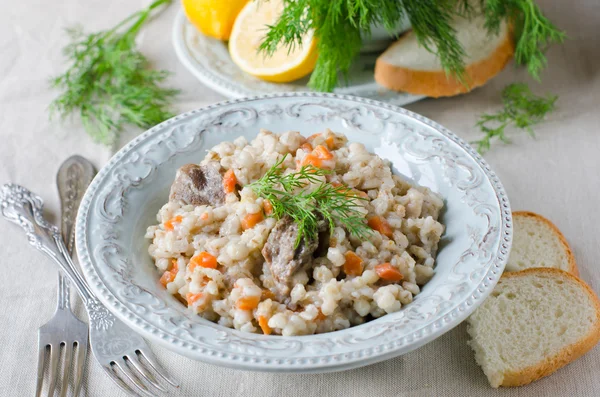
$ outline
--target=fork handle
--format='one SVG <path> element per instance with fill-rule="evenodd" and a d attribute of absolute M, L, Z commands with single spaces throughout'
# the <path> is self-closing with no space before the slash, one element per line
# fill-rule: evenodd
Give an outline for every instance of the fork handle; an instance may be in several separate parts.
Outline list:
<path fill-rule="evenodd" d="M 58 297 L 57 295 L 58 307 L 60 309 L 66 310 L 70 309 L 70 291 L 68 279 L 64 276 L 61 270 L 59 270 L 58 275 Z"/>
<path fill-rule="evenodd" d="M 75 155 L 65 160 L 61 165 L 57 173 L 56 183 L 59 194 L 61 206 L 61 234 L 70 257 L 74 253 L 75 240 L 74 235 L 77 211 L 86 189 L 91 182 L 96 172 L 91 162 L 81 156 Z M 69 282 L 59 270 L 58 281 L 58 308 L 68 310 L 70 307 L 70 293 Z"/>
<path fill-rule="evenodd" d="M 15 184 L 7 184 L 2 187 L 0 194 L 0 211 L 6 219 L 22 227 L 28 237 L 29 243 L 52 259 L 60 268 L 75 286 L 86 305 L 96 300 L 85 281 L 76 269 L 57 227 L 49 223 L 43 216 L 43 203 L 42 199 L 25 188 Z"/>

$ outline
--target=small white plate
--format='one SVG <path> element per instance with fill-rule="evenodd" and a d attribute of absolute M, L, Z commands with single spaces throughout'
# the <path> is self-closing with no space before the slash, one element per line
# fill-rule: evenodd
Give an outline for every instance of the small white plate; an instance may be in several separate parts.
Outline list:
<path fill-rule="evenodd" d="M 355 368 L 409 352 L 450 330 L 468 316 L 489 295 L 502 273 L 511 247 L 512 225 L 509 202 L 499 179 L 476 151 L 450 131 L 430 120 L 401 108 L 363 98 L 317 93 L 284 93 L 224 102 L 186 113 L 166 121 L 137 137 L 118 152 L 98 174 L 85 194 L 78 213 L 76 234 L 77 250 L 83 272 L 92 290 L 108 309 L 143 336 L 185 356 L 214 364 L 249 370 L 289 372 L 323 372 Z M 345 330 L 315 335 L 288 337 L 251 334 L 220 326 L 192 313 L 158 282 L 160 275 L 148 253 L 149 241 L 143 237 L 147 227 L 156 223 L 156 213 L 168 199 L 168 193 L 177 169 L 183 164 L 200 162 L 209 148 L 223 141 L 231 141 L 240 136 L 253 139 L 261 127 L 279 133 L 295 129 L 306 136 L 328 128 L 346 135 L 350 141 L 363 143 L 369 150 L 390 161 L 395 172 L 416 183 L 430 188 L 444 197 L 445 207 L 441 220 L 446 228 L 440 244 L 434 275 L 412 302 L 399 311 Z M 126 338 L 112 343 L 128 343 Z"/>
<path fill-rule="evenodd" d="M 308 77 L 286 84 L 270 83 L 251 76 L 239 69 L 231 59 L 225 42 L 203 35 L 187 21 L 184 13 L 181 9 L 175 18 L 172 40 L 177 56 L 186 68 L 204 84 L 218 92 L 230 98 L 239 98 L 271 93 L 279 93 L 301 91 L 308 91 L 307 83 Z M 335 93 L 354 95 L 386 102 L 396 105 L 401 106 L 423 99 L 425 97 L 391 91 L 377 84 L 373 76 L 374 65 L 378 54 L 361 54 L 352 66 L 346 86 L 336 88 Z"/>

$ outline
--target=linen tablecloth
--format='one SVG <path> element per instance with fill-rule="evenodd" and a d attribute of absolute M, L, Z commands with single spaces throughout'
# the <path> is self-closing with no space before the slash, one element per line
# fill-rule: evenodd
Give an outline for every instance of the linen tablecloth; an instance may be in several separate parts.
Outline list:
<path fill-rule="evenodd" d="M 593 0 L 578 1 L 540 0 L 543 10 L 570 36 L 564 45 L 552 47 L 549 52 L 549 66 L 543 75 L 543 84 L 535 84 L 524 71 L 510 66 L 489 84 L 467 95 L 445 99 L 428 99 L 406 107 L 444 125 L 469 141 L 479 137 L 474 125 L 477 115 L 500 109 L 500 90 L 511 81 L 528 81 L 537 93 L 551 92 L 559 95 L 558 110 L 536 129 L 535 141 L 522 133 L 511 133 L 513 144 L 495 146 L 485 157 L 500 177 L 508 193 L 513 210 L 532 210 L 548 217 L 558 225 L 572 245 L 582 277 L 596 292 L 600 291 L 599 235 L 600 231 L 599 195 L 600 191 L 600 36 L 597 32 L 600 19 L 600 2 Z M 82 154 L 101 167 L 111 156 L 111 150 L 94 143 L 84 132 L 77 120 L 66 124 L 48 121 L 47 106 L 56 94 L 48 88 L 48 78 L 65 69 L 60 50 L 66 42 L 63 28 L 81 22 L 88 31 L 109 27 L 142 5 L 140 1 L 97 0 L 75 1 L 0 0 L 0 183 L 13 182 L 21 184 L 42 195 L 49 215 L 54 220 L 60 213 L 54 180 L 59 164 L 71 154 Z M 582 358 L 551 376 L 526 387 L 492 390 L 467 345 L 466 325 L 462 324 L 435 341 L 409 354 L 367 367 L 339 373 L 307 375 L 256 373 L 231 370 L 189 360 L 157 346 L 152 346 L 160 361 L 181 383 L 181 389 L 172 396 L 245 396 L 276 397 L 292 395 L 353 397 L 358 396 L 600 396 L 600 348 L 596 347 Z M 30 396 L 34 394 L 37 350 L 37 328 L 49 319 L 55 307 L 56 269 L 47 259 L 30 247 L 21 231 L 12 225 L 0 220 L 0 396 Z M 171 27 L 179 4 L 174 4 L 144 29 L 139 41 L 142 50 L 156 67 L 174 72 L 168 84 L 183 90 L 175 105 L 176 111 L 185 111 L 225 99 L 197 81 L 176 59 L 171 43 Z M 125 396 L 102 372 L 89 353 L 84 382 L 84 396 Z M 122 144 L 141 131 L 130 129 L 124 135 Z M 85 319 L 81 305 L 76 303 L 77 312 Z"/>

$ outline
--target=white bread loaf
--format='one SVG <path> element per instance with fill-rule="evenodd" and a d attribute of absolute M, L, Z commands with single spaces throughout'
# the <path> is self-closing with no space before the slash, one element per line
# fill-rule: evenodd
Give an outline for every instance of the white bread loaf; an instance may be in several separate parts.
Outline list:
<path fill-rule="evenodd" d="M 472 338 L 469 344 L 475 352 L 475 357 L 493 387 L 524 385 L 550 374 L 581 356 L 591 349 L 600 340 L 600 302 L 589 286 L 575 276 L 561 270 L 550 268 L 536 268 L 517 272 L 505 273 L 490 296 L 468 319 L 468 332 Z"/>
<path fill-rule="evenodd" d="M 393 90 L 434 97 L 451 96 L 466 92 L 484 84 L 501 71 L 512 57 L 514 52 L 514 45 L 510 28 L 506 23 L 502 23 L 499 30 L 499 34 L 490 36 L 484 26 L 485 18 L 481 15 L 477 15 L 470 19 L 458 17 L 454 20 L 452 25 L 457 32 L 457 37 L 466 52 L 466 79 L 468 87 L 447 74 L 443 69 L 439 59 L 436 54 L 430 52 L 418 43 L 415 34 L 411 31 L 405 34 L 377 58 L 375 70 L 375 80 L 381 85 Z M 435 45 L 431 44 L 432 50 L 436 51 Z"/>
<path fill-rule="evenodd" d="M 513 212 L 514 233 L 511 253 L 504 271 L 517 271 L 537 267 L 546 267 L 557 268 L 578 276 L 578 272 L 574 255 L 565 238 L 558 228 L 546 218 L 536 213 L 524 211 Z"/>

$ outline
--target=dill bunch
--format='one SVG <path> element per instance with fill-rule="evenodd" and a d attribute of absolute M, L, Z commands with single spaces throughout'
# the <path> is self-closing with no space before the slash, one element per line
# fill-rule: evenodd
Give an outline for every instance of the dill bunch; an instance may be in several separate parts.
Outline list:
<path fill-rule="evenodd" d="M 338 74 L 346 75 L 354 58 L 359 54 L 362 44 L 361 37 L 369 37 L 372 24 L 383 25 L 390 33 L 403 16 L 407 16 L 417 39 L 422 46 L 439 57 L 442 66 L 448 75 L 465 83 L 465 53 L 456 36 L 451 20 L 457 15 L 470 16 L 475 10 L 475 4 L 484 13 L 489 34 L 496 34 L 503 20 L 513 23 L 516 35 L 516 45 L 515 58 L 518 64 L 525 65 L 532 76 L 537 79 L 547 62 L 544 52 L 549 44 L 562 42 L 566 35 L 547 19 L 533 0 L 334 0 L 284 0 L 284 10 L 279 19 L 269 27 L 260 49 L 269 55 L 281 44 L 291 49 L 302 44 L 302 36 L 312 28 L 317 39 L 318 60 L 309 82 L 310 87 L 319 91 L 332 91 L 338 83 Z"/>
<path fill-rule="evenodd" d="M 391 32 L 405 14 L 409 17 L 417 38 L 421 44 L 429 48 L 435 45 L 446 69 L 451 73 L 461 77 L 464 72 L 464 52 L 457 40 L 453 29 L 450 24 L 454 11 L 454 1 L 386 0 L 283 0 L 285 6 L 282 14 L 276 23 L 269 26 L 265 38 L 260 47 L 267 55 L 272 54 L 279 45 L 284 45 L 291 49 L 302 44 L 302 36 L 308 31 L 313 29 L 317 38 L 318 60 L 309 82 L 310 87 L 320 91 L 331 91 L 338 83 L 338 72 L 346 75 L 354 59 L 361 49 L 362 43 L 361 37 L 369 37 L 372 24 L 381 25 Z"/>
<path fill-rule="evenodd" d="M 87 133 L 97 141 L 109 145 L 114 144 L 124 125 L 130 124 L 143 128 L 148 128 L 173 116 L 168 107 L 172 98 L 179 91 L 159 86 L 170 74 L 162 70 L 153 70 L 145 56 L 136 49 L 135 39 L 142 26 L 146 23 L 153 10 L 164 4 L 168 4 L 172 0 L 156 0 L 146 8 L 129 16 L 110 30 L 87 34 L 79 27 L 67 29 L 71 42 L 63 51 L 70 64 L 65 73 L 52 79 L 50 83 L 52 87 L 61 91 L 60 95 L 50 104 L 51 117 L 58 114 L 62 119 L 73 113 L 78 114 Z"/>
<path fill-rule="evenodd" d="M 506 143 L 511 143 L 505 133 L 506 128 L 512 125 L 517 128 L 525 130 L 531 137 L 535 136 L 531 126 L 538 123 L 544 119 L 545 115 L 554 110 L 557 96 L 549 95 L 543 97 L 534 95 L 528 86 L 522 83 L 513 83 L 504 88 L 502 93 L 503 109 L 493 114 L 485 114 L 481 115 L 476 125 L 485 136 L 481 139 L 472 143 L 477 145 L 477 150 L 482 154 L 489 150 L 492 139 L 496 139 Z"/>
<path fill-rule="evenodd" d="M 323 219 L 327 222 L 331 233 L 337 224 L 341 224 L 351 235 L 366 239 L 371 235 L 371 230 L 366 223 L 364 214 L 358 210 L 362 207 L 359 202 L 366 199 L 352 195 L 347 187 L 341 186 L 334 186 L 328 183 L 324 183 L 319 177 L 330 174 L 330 171 L 308 165 L 293 173 L 284 174 L 285 169 L 282 165 L 287 157 L 287 154 L 278 161 L 258 180 L 248 185 L 257 195 L 269 201 L 273 208 L 273 216 L 278 220 L 287 215 L 291 217 L 298 225 L 299 231 L 295 245 L 297 249 L 302 238 L 308 240 L 317 238 L 319 222 Z M 310 184 L 319 184 L 315 190 L 311 191 L 301 190 Z"/>

